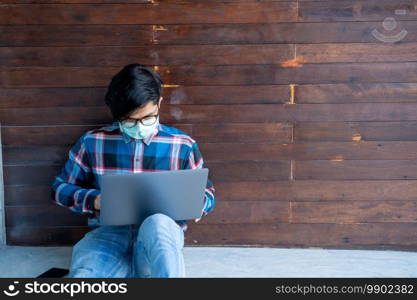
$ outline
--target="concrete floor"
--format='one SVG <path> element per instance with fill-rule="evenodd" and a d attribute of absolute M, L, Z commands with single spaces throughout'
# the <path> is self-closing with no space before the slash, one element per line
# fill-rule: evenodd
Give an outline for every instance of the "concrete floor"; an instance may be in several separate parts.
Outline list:
<path fill-rule="evenodd" d="M 417 277 L 417 252 L 395 251 L 315 249 L 301 249 L 226 247 L 184 247 L 184 253 L 187 277 Z M 11 246 L 0 246 L 0 277 L 35 277 L 52 267 L 69 268 L 72 247 L 33 247 Z"/>

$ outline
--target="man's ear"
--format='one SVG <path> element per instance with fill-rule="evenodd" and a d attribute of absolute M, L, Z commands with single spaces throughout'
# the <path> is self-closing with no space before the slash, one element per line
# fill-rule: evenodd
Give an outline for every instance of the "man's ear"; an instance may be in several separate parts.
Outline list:
<path fill-rule="evenodd" d="M 160 106 L 161 103 L 163 99 L 162 95 L 159 99 L 158 107 L 159 106 Z"/>

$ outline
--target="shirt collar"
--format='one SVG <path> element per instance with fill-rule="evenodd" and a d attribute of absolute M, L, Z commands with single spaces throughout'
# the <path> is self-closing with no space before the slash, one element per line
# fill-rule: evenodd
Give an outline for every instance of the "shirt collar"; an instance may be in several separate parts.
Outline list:
<path fill-rule="evenodd" d="M 132 141 L 136 141 L 136 139 L 135 139 L 121 131 L 119 127 L 118 121 L 114 121 L 108 126 L 104 127 L 105 132 L 106 131 L 109 131 L 118 130 L 118 132 L 122 134 L 122 136 L 123 140 L 127 143 Z M 149 145 L 151 143 L 153 139 L 158 133 L 161 129 L 161 124 L 159 123 L 154 132 L 148 137 L 144 139 L 140 139 L 147 145 Z"/>

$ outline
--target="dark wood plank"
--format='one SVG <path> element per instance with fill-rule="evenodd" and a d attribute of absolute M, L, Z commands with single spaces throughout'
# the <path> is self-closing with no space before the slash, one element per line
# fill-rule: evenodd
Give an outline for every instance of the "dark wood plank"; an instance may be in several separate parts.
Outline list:
<path fill-rule="evenodd" d="M 15 206 L 5 206 L 6 216 L 6 225 L 12 227 L 31 227 L 68 226 L 88 226 L 87 217 L 69 210 L 68 208 L 62 207 L 57 204 L 53 204 L 51 199 L 50 205 L 39 205 L 29 206 L 25 205 Z"/>
<path fill-rule="evenodd" d="M 249 84 L 253 85 L 262 84 L 295 84 L 338 83 L 355 83 L 359 82 L 368 83 L 401 82 L 415 82 L 417 79 L 417 62 L 381 63 L 346 63 L 324 64 L 286 64 L 285 62 L 280 65 L 233 65 L 203 66 L 187 65 L 175 67 L 160 67 L 159 72 L 167 82 L 183 85 L 218 85 Z M 222 77 L 217 75 L 222 73 Z"/>
<path fill-rule="evenodd" d="M 299 142 L 287 144 L 268 143 L 264 144 L 234 143 L 200 143 L 200 149 L 206 155 L 206 160 L 213 161 L 239 161 L 255 160 L 259 161 L 266 160 L 272 161 L 281 160 L 376 160 L 417 160 L 417 142 L 363 142 Z M 26 157 L 30 157 L 30 150 L 28 150 Z M 15 158 L 10 159 L 17 160 Z"/>
<path fill-rule="evenodd" d="M 153 44 L 153 25 L 90 25 L 92 24 L 78 25 L 74 24 L 70 25 L 58 25 L 60 24 L 42 25 L 16 25 L 10 26 L 6 25 L 0 26 L 0 45 L 5 46 L 102 46 L 122 45 L 129 46 L 137 46 L 149 44 Z"/>
<path fill-rule="evenodd" d="M 359 43 L 353 43 L 333 44 L 329 43 L 325 44 L 302 44 L 296 46 L 297 59 L 304 61 L 306 63 L 327 63 L 350 62 L 388 62 L 411 61 L 417 61 L 417 43 L 385 43 L 378 41 L 374 43 L 369 43 L 365 44 Z"/>
<path fill-rule="evenodd" d="M 245 223 L 265 223 L 288 222 L 289 218 L 289 202 L 279 201 L 230 201 L 232 202 L 217 201 L 215 210 L 200 221 L 205 224 L 222 224 Z M 62 226 L 87 226 L 87 217 L 71 211 L 67 208 L 52 203 L 48 205 L 36 205 L 30 206 L 26 205 L 12 206 L 6 206 L 6 223 L 11 227 L 39 227 Z"/>
<path fill-rule="evenodd" d="M 299 3 L 299 21 L 326 21 L 330 22 L 337 21 L 360 21 L 383 20 L 387 17 L 394 17 L 399 20 L 408 20 L 415 19 L 416 15 L 416 12 L 414 8 L 415 1 L 411 0 L 400 0 L 394 2 L 390 0 L 369 0 L 365 1 L 349 0 L 346 1 L 343 0 L 339 1 L 303 1 Z M 395 14 L 395 10 L 405 10 L 405 14 Z"/>
<path fill-rule="evenodd" d="M 6 227 L 6 239 L 8 245 L 33 246 L 73 246 L 77 242 L 88 232 L 92 230 L 92 228 L 87 226 L 72 226 L 64 227 L 58 226 L 60 227 Z"/>
<path fill-rule="evenodd" d="M 295 180 L 312 180 L 310 179 L 319 180 L 380 180 L 403 179 L 417 179 L 417 160 L 336 160 L 332 161 L 322 160 L 312 160 L 310 161 L 297 161 L 294 163 L 293 176 Z"/>
<path fill-rule="evenodd" d="M 415 102 L 417 98 L 417 84 L 413 83 L 355 83 L 353 84 L 328 84 L 306 85 L 298 85 L 296 89 L 295 103 L 346 103 L 369 102 Z"/>
<path fill-rule="evenodd" d="M 403 122 L 325 122 L 313 123 L 309 122 L 297 123 L 294 127 L 294 140 L 297 141 L 417 141 L 417 122 L 401 121 Z"/>
<path fill-rule="evenodd" d="M 95 107 L 104 105 L 105 88 L 85 87 L 78 88 L 74 87 L 72 88 L 6 88 L 0 89 L 0 108 L 31 108 L 50 107 L 73 106 Z"/>
<path fill-rule="evenodd" d="M 290 161 L 261 162 L 249 161 L 240 161 L 238 162 L 208 162 L 204 165 L 210 169 L 210 178 L 214 181 L 225 181 L 229 182 L 246 180 L 249 181 L 288 180 L 290 172 Z M 35 185 L 44 184 L 52 184 L 54 177 L 58 175 L 62 167 L 62 164 L 56 165 L 46 165 L 42 163 L 38 165 L 4 165 L 4 185 L 29 184 Z"/>
<path fill-rule="evenodd" d="M 248 86 L 241 85 L 231 86 L 183 86 L 163 85 L 162 91 L 163 103 L 172 104 L 242 104 L 285 103 L 290 101 L 290 87 L 287 85 L 270 85 Z M 53 87 L 51 88 L 6 88 L 0 89 L 0 108 L 28 108 L 78 106 L 90 107 L 103 106 L 105 93 L 107 88 L 102 87 L 98 88 L 94 87 L 77 87 L 67 88 Z"/>
<path fill-rule="evenodd" d="M 186 236 L 188 242 L 198 245 L 262 245 L 290 247 L 309 247 L 316 246 L 320 247 L 337 246 L 349 248 L 361 245 L 376 246 L 388 246 L 392 245 L 417 246 L 417 223 L 378 223 L 368 224 L 364 223 L 352 224 L 310 224 L 312 223 L 298 224 L 279 223 L 275 224 L 234 224 L 200 225 L 197 223 L 190 226 Z"/>
<path fill-rule="evenodd" d="M 339 22 L 331 23 L 327 22 L 307 23 L 271 23 L 267 24 L 263 23 L 257 24 L 207 24 L 165 25 L 154 31 L 154 42 L 160 44 L 254 44 L 277 43 L 374 43 L 379 41 L 372 33 L 373 30 L 377 30 L 389 37 L 396 34 L 403 29 L 407 31 L 406 35 L 401 37 L 401 42 L 411 42 L 417 40 L 417 22 L 411 21 L 401 21 L 394 32 L 388 32 L 384 29 L 381 21 L 367 22 Z M 10 38 L 7 40 L 14 40 Z"/>
<path fill-rule="evenodd" d="M 223 202 L 240 201 L 334 201 L 395 201 L 399 200 L 410 201 L 417 201 L 417 180 L 361 180 L 357 181 L 353 180 L 344 181 L 332 180 L 301 180 L 289 181 L 279 180 L 277 181 L 244 181 L 228 182 L 214 181 L 217 199 Z M 25 185 L 5 185 L 5 206 L 30 205 L 45 205 L 50 204 L 50 195 L 51 186 L 48 182 L 47 184 L 35 185 L 31 184 Z"/>
<path fill-rule="evenodd" d="M 155 69 L 161 75 L 165 84 L 176 85 L 187 85 L 191 86 L 200 85 L 263 85 L 286 84 L 313 84 L 336 83 L 391 83 L 395 82 L 410 83 L 417 81 L 417 62 L 375 63 L 346 63 L 324 64 L 298 64 L 294 68 L 292 63 L 283 62 L 282 66 L 278 64 L 248 65 L 200 65 L 162 66 Z M 106 67 L 48 67 L 18 68 L 0 68 L 0 87 L 74 87 L 107 86 L 114 75 L 118 72 L 120 68 Z"/>
<path fill-rule="evenodd" d="M 232 123 L 210 124 L 192 124 L 192 136 L 199 144 L 208 142 L 213 143 L 219 142 L 226 143 L 234 143 L 238 142 L 243 143 L 259 143 L 276 142 L 289 143 L 292 139 L 292 125 L 288 123 Z"/>
<path fill-rule="evenodd" d="M 86 47 L 0 47 L 0 64 L 4 67 L 52 67 L 56 66 L 65 67 L 93 67 L 97 66 L 104 67 L 113 67 L 127 65 L 133 61 L 145 65 L 173 65 L 192 64 L 205 65 L 226 64 L 230 65 L 241 64 L 262 64 L 281 63 L 294 58 L 295 49 L 294 45 L 288 44 L 276 44 L 274 45 L 177 45 L 173 46 L 169 45 L 115 47 L 117 46 Z M 411 46 L 403 50 L 412 50 Z"/>
<path fill-rule="evenodd" d="M 290 206 L 289 202 L 281 201 L 261 201 L 258 200 L 254 201 L 217 201 L 215 205 L 215 209 L 208 215 L 201 219 L 201 224 L 239 224 L 246 223 L 244 224 L 257 223 L 265 223 L 288 222 L 290 213 Z"/>
<path fill-rule="evenodd" d="M 292 134 L 292 125 L 285 123 L 227 123 L 223 124 L 164 124 L 164 125 L 176 127 L 191 136 L 199 142 L 270 142 L 290 142 Z M 97 126 L 92 125 L 90 126 L 61 126 L 57 127 L 51 126 L 34 126 L 2 127 L 2 142 L 3 146 L 32 146 L 71 145 L 83 134 L 89 130 L 99 128 L 109 124 L 102 124 Z"/>
<path fill-rule="evenodd" d="M 202 2 L 198 6 L 191 3 L 174 3 L 164 2 L 154 5 L 150 3 L 127 4 L 109 4 L 98 6 L 91 4 L 66 4 L 70 8 L 71 13 L 66 13 L 63 7 L 51 4 L 5 5 L 0 12 L 2 24 L 127 24 L 153 24 L 156 18 L 160 24 L 197 23 L 257 23 L 262 22 L 267 23 L 281 21 L 296 21 L 298 12 L 298 21 L 382 21 L 388 16 L 394 16 L 400 20 L 410 20 L 415 19 L 414 2 L 410 0 L 404 0 L 394 4 L 388 0 L 359 1 L 351 0 L 349 1 L 301 1 L 297 7 L 296 2 L 264 1 L 260 2 L 212 3 Z M 406 14 L 393 14 L 396 9 L 406 10 Z M 180 14 L 184 10 L 188 10 L 189 14 Z M 182 16 L 180 21 L 177 17 L 178 13 Z M 206 12 L 211 12 L 208 18 Z M 227 13 L 233 10 L 233 14 Z"/>
<path fill-rule="evenodd" d="M 286 103 L 290 101 L 290 87 L 287 85 L 237 85 L 227 86 L 222 85 L 218 86 L 177 86 L 163 88 L 163 96 L 166 102 L 172 104 L 253 104 L 257 103 L 261 104 L 274 103 Z"/>
<path fill-rule="evenodd" d="M 344 121 L 359 122 L 364 121 L 368 122 L 375 121 L 417 121 L 417 103 L 359 103 L 357 104 L 298 104 L 294 105 L 270 104 L 260 104 L 234 105 L 232 110 L 230 105 L 169 105 L 161 106 L 161 123 L 175 124 L 179 123 L 184 124 L 243 123 L 271 123 L 281 122 L 285 123 L 304 122 L 340 122 Z M 95 107 L 92 114 L 92 108 L 76 107 L 66 107 L 27 109 L 0 109 L 0 115 L 3 125 L 10 126 L 52 125 L 101 124 L 106 124 L 113 121 L 108 107 Z"/>
<path fill-rule="evenodd" d="M 206 2 L 196 5 L 192 3 L 158 3 L 158 5 L 148 4 L 108 4 L 104 5 L 88 4 L 69 4 L 65 5 L 43 4 L 4 5 L 0 7 L 0 24 L 20 24 L 155 24 L 156 19 L 159 24 L 220 23 L 249 23 L 268 22 L 276 22 L 295 21 L 297 17 L 297 3 L 293 2 L 269 2 L 217 3 Z M 182 13 L 187 10 L 187 14 Z"/>
<path fill-rule="evenodd" d="M 58 175 L 62 167 L 61 165 L 51 166 L 45 165 L 41 165 L 35 166 L 3 166 L 4 185 L 19 184 L 17 185 L 26 184 L 37 185 L 44 184 L 48 184 L 52 185 L 54 177 Z"/>
<path fill-rule="evenodd" d="M 335 161 L 350 160 L 417 160 L 417 142 L 399 142 L 395 141 L 379 142 L 373 142 L 362 141 L 358 142 L 298 142 L 287 144 L 270 142 L 264 143 L 250 143 L 246 142 L 240 143 L 209 143 L 199 142 L 199 147 L 204 157 L 206 162 L 271 161 L 292 160 L 331 160 Z M 3 146 L 3 160 L 5 166 L 14 165 L 50 164 L 64 163 L 68 157 L 69 145 L 55 145 L 51 146 Z"/>
<path fill-rule="evenodd" d="M 2 142 L 3 146 L 20 146 L 27 145 L 36 146 L 34 145 L 42 146 L 61 145 L 59 146 L 69 145 L 73 145 L 78 138 L 90 130 L 100 128 L 103 126 L 108 126 L 109 124 L 91 125 L 55 126 L 36 126 L 2 127 Z M 285 140 L 292 128 L 285 129 L 285 125 L 277 123 L 275 127 L 271 126 L 270 131 L 276 128 L 282 129 L 279 133 L 270 132 L 279 138 Z M 190 135 L 192 135 L 192 124 L 174 124 L 176 128 L 181 130 Z M 263 124 L 254 123 L 247 126 L 249 127 L 252 125 L 254 133 L 259 132 L 264 129 L 269 129 L 264 126 L 260 126 Z M 209 136 L 210 134 L 215 135 L 217 131 L 213 128 L 202 132 Z M 229 132 L 233 130 L 233 126 L 229 126 Z M 227 134 L 227 127 L 222 130 Z M 163 125 L 171 126 L 172 124 L 165 124 Z"/>
<path fill-rule="evenodd" d="M 52 198 L 51 200 L 50 193 L 52 188 L 51 184 L 35 185 L 30 184 L 28 185 L 6 185 L 4 188 L 4 201 L 5 206 L 19 206 L 42 205 L 46 205 L 51 204 Z"/>
<path fill-rule="evenodd" d="M 406 200 L 417 201 L 417 180 L 357 180 L 340 181 L 336 180 L 295 180 L 293 181 L 277 181 L 253 182 L 249 181 L 235 182 L 214 182 L 217 194 L 222 201 L 249 201 L 253 200 L 270 201 L 333 201 L 337 202 L 342 201 L 363 201 Z"/>
<path fill-rule="evenodd" d="M 187 44 L 191 45 L 219 44 L 260 44 L 283 43 L 372 43 L 380 42 L 371 34 L 374 29 L 389 36 L 396 34 L 403 28 L 407 33 L 400 42 L 417 42 L 417 20 L 400 21 L 397 30 L 392 33 L 384 31 L 381 21 L 367 22 L 347 22 L 287 23 L 231 24 L 201 24 L 127 25 L 119 24 L 115 25 L 95 24 L 73 25 L 47 24 L 34 26 L 30 25 L 0 25 L 0 45 L 4 47 L 21 46 L 118 46 L 169 45 Z"/>
<path fill-rule="evenodd" d="M 297 223 L 334 223 L 338 224 L 374 223 L 388 223 L 392 222 L 399 223 L 413 223 L 417 222 L 416 214 L 417 210 L 417 201 L 315 201 L 313 202 L 297 202 L 291 203 L 291 218 L 290 222 Z"/>
<path fill-rule="evenodd" d="M 284 223 L 270 224 L 231 224 L 201 225 L 191 223 L 185 237 L 185 246 L 200 245 L 241 245 L 291 247 L 334 247 L 346 249 L 356 249 L 360 248 L 373 249 L 402 249 L 417 249 L 416 223 L 391 223 L 361 224 L 288 224 Z M 6 227 L 7 239 L 10 245 L 20 245 L 35 246 L 48 245 L 52 246 L 59 245 L 73 245 L 92 229 L 90 227 Z"/>
<path fill-rule="evenodd" d="M 204 2 L 207 0 L 19 0 L 18 3 L 37 4 L 56 4 L 83 3 L 92 4 L 90 3 L 109 4 L 122 4 L 135 3 L 150 4 L 159 5 L 161 2 L 166 3 L 195 3 Z M 213 0 L 210 2 L 258 2 L 255 0 Z M 2 3 L 13 4 L 17 1 L 6 0 L 2 0 Z M 285 2 L 289 0 L 262 0 L 262 2 L 268 2 L 283 1 Z M 298 0 L 301 1 L 323 1 L 321 0 Z"/>
<path fill-rule="evenodd" d="M 62 147 L 65 146 L 70 146 L 74 144 L 78 138 L 88 130 L 91 130 L 106 125 L 106 124 L 86 126 L 81 125 L 67 126 L 36 126 L 14 127 L 2 127 L 2 139 L 3 149 L 7 149 L 8 146 L 18 147 L 25 144 L 28 145 L 43 147 L 53 145 L 61 145 L 64 152 L 67 148 L 69 151 L 69 147 Z M 21 154 L 15 153 L 18 155 L 25 155 L 24 152 L 18 151 Z"/>
<path fill-rule="evenodd" d="M 243 181 L 241 180 L 250 181 L 259 181 L 282 180 L 288 180 L 290 173 L 290 161 L 263 161 L 259 162 L 255 161 L 221 162 L 212 162 L 208 161 L 205 166 L 210 169 L 210 175 L 213 182 L 218 181 L 226 182 Z"/>

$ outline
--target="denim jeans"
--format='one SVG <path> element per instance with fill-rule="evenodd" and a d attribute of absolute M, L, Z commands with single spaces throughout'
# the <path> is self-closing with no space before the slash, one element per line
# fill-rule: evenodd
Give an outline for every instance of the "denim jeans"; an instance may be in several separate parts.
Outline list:
<path fill-rule="evenodd" d="M 76 243 L 73 248 L 69 277 L 108 278 L 135 278 L 158 277 L 185 277 L 185 268 L 182 250 L 184 246 L 184 231 L 174 220 L 165 214 L 157 213 L 146 218 L 141 225 L 101 226 L 86 233 L 83 238 Z"/>

